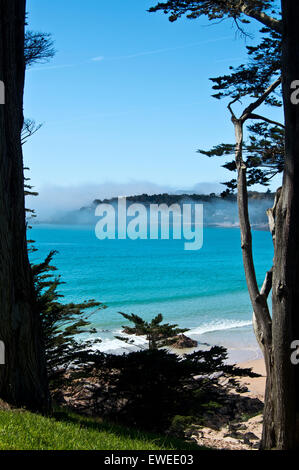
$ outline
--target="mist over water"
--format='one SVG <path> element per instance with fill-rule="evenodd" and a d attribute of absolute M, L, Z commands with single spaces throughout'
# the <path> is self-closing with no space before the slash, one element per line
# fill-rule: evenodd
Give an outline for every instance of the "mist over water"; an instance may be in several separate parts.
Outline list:
<path fill-rule="evenodd" d="M 238 209 L 236 201 L 233 201 L 219 198 L 211 200 L 207 202 L 203 201 L 195 201 L 189 198 L 186 198 L 179 203 L 181 210 L 184 204 L 203 204 L 204 218 L 204 225 L 209 226 L 239 227 Z M 72 225 L 84 225 L 95 226 L 99 219 L 95 214 L 97 204 L 91 204 L 78 210 L 66 211 L 61 213 L 57 212 L 53 215 L 41 220 L 44 222 L 53 224 Z M 249 211 L 251 223 L 253 228 L 262 229 L 268 229 L 268 222 L 266 212 L 273 204 L 273 200 L 271 198 L 267 199 L 249 200 Z M 109 202 L 114 207 L 117 220 L 117 202 Z M 149 207 L 147 203 L 146 207 L 148 212 L 147 217 L 149 221 Z M 134 203 L 127 200 L 127 207 Z M 142 197 L 139 203 L 142 203 Z"/>
<path fill-rule="evenodd" d="M 217 183 L 205 182 L 199 183 L 188 189 L 181 190 L 171 186 L 158 184 L 148 181 L 133 181 L 122 183 L 112 181 L 98 184 L 92 183 L 78 184 L 63 186 L 48 184 L 33 188 L 38 192 L 38 197 L 34 197 L 28 196 L 26 199 L 28 207 L 35 209 L 38 221 L 54 223 L 66 217 L 74 223 L 81 220 L 77 213 L 83 207 L 90 207 L 95 199 L 108 199 L 120 196 L 131 196 L 145 194 L 149 195 L 166 193 L 171 194 L 209 194 L 213 192 L 220 193 L 224 188 L 221 184 Z M 88 218 L 86 222 L 86 215 L 82 216 L 82 224 L 90 223 Z"/>

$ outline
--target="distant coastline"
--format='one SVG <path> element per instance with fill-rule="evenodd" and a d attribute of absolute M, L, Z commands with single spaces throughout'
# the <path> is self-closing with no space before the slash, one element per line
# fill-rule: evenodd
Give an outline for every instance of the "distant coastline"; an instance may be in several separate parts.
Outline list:
<path fill-rule="evenodd" d="M 173 194 L 164 193 L 151 195 L 145 194 L 126 196 L 128 206 L 135 203 L 142 204 L 147 208 L 152 204 L 162 205 L 163 204 L 170 206 L 176 204 L 180 206 L 187 203 L 204 205 L 204 226 L 231 228 L 238 228 L 239 226 L 237 203 L 237 194 L 226 195 L 226 197 L 212 193 L 208 195 L 195 193 Z M 95 225 L 97 219 L 95 216 L 95 209 L 100 204 L 109 204 L 116 205 L 118 200 L 116 196 L 109 199 L 95 199 L 90 205 L 84 206 L 77 210 L 59 213 L 47 219 L 37 218 L 31 221 L 34 224 L 76 225 Z M 270 192 L 265 192 L 249 191 L 248 194 L 250 216 L 253 230 L 269 230 L 266 210 L 273 205 L 275 194 Z"/>

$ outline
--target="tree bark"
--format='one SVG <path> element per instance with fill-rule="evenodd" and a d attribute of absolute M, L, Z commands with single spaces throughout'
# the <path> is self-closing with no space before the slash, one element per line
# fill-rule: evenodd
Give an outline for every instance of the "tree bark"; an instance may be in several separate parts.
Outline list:
<path fill-rule="evenodd" d="M 284 450 L 298 448 L 297 426 L 298 420 L 298 367 L 292 364 L 290 358 L 290 346 L 292 341 L 299 338 L 299 318 L 298 314 L 299 298 L 298 284 L 299 280 L 299 140 L 299 106 L 291 102 L 291 83 L 295 80 L 299 80 L 299 31 L 298 27 L 299 9 L 299 2 L 291 0 L 282 0 L 283 28 L 282 69 L 282 76 L 285 118 L 285 134 L 286 138 L 285 153 L 285 163 L 282 190 L 276 207 L 275 224 L 275 251 L 273 272 L 272 307 L 273 362 L 274 360 L 272 402 L 274 411 L 272 425 L 275 431 L 275 448 Z M 266 442 L 264 447 L 270 447 Z"/>
<path fill-rule="evenodd" d="M 299 338 L 299 317 L 298 313 L 299 299 L 299 132 L 299 104 L 296 99 L 291 99 L 291 95 L 294 91 L 294 82 L 299 83 L 299 29 L 297 24 L 299 16 L 299 3 L 292 0 L 282 0 L 282 9 L 283 17 L 282 78 L 284 102 L 286 143 L 285 152 L 285 164 L 282 188 L 278 190 L 274 208 L 268 212 L 269 219 L 274 245 L 274 263 L 272 271 L 272 286 L 266 280 L 261 292 L 258 291 L 252 254 L 252 245 L 250 224 L 248 212 L 246 166 L 242 158 L 243 126 L 247 119 L 262 117 L 252 113 L 280 83 L 280 79 L 273 83 L 264 94 L 246 108 L 240 119 L 236 118 L 231 108 L 236 99 L 228 106 L 232 116 L 236 137 L 236 164 L 238 172 L 238 202 L 242 245 L 243 261 L 248 289 L 254 312 L 254 324 L 257 337 L 263 351 L 266 365 L 267 377 L 265 396 L 264 421 L 261 448 L 286 450 L 299 448 L 299 403 L 297 399 L 299 390 L 299 370 L 291 362 L 291 343 Z M 272 320 L 269 311 L 265 294 L 269 292 L 269 287 L 272 287 Z"/>
<path fill-rule="evenodd" d="M 25 0 L 0 0 L 0 79 L 5 85 L 5 105 L 0 105 L 0 339 L 5 345 L 5 365 L 0 366 L 0 397 L 14 405 L 27 407 L 33 410 L 48 411 L 49 400 L 45 362 L 42 343 L 39 313 L 36 309 L 33 282 L 27 252 L 24 198 L 24 182 L 21 140 L 21 131 L 23 123 L 23 99 L 25 64 L 24 59 L 24 42 Z"/>
<path fill-rule="evenodd" d="M 272 373 L 273 369 L 272 335 L 271 326 L 272 323 L 267 301 L 268 296 L 272 286 L 272 270 L 268 272 L 261 290 L 259 290 L 257 282 L 253 258 L 251 228 L 248 209 L 248 194 L 247 190 L 246 165 L 243 159 L 242 151 L 243 145 L 243 125 L 247 118 L 243 119 L 237 119 L 233 114 L 232 119 L 235 129 L 236 145 L 235 158 L 238 174 L 238 204 L 243 262 L 246 280 L 252 306 L 254 311 L 253 316 L 253 325 L 256 336 L 264 356 L 267 376 L 265 396 L 264 423 L 268 423 L 263 428 L 263 433 L 262 442 L 273 442 L 273 406 L 271 398 L 273 387 Z M 270 419 L 270 423 L 266 422 Z"/>

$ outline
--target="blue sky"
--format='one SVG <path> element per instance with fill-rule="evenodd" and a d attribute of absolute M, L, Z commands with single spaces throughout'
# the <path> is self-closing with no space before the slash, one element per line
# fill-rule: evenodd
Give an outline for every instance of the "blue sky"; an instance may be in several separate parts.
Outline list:
<path fill-rule="evenodd" d="M 233 142 L 233 128 L 228 116 L 225 103 L 211 98 L 211 77 L 226 73 L 230 65 L 238 65 L 246 59 L 245 40 L 237 36 L 230 20 L 213 26 L 204 18 L 193 21 L 183 19 L 171 25 L 164 14 L 148 14 L 147 9 L 156 2 L 144 0 L 117 0 L 110 2 L 99 0 L 28 0 L 29 29 L 52 33 L 57 51 L 55 58 L 48 64 L 36 65 L 27 72 L 25 95 L 25 116 L 44 123 L 43 127 L 24 147 L 25 164 L 30 166 L 32 182 L 41 192 L 41 202 L 59 192 L 69 205 L 88 202 L 89 198 L 109 195 L 109 185 L 116 192 L 145 189 L 190 188 L 199 183 L 212 183 L 201 188 L 219 189 L 216 183 L 227 180 L 231 175 L 220 167 L 221 160 L 202 157 L 195 153 L 197 148 L 207 148 L 224 141 Z M 250 30 L 258 40 L 258 26 L 251 26 Z M 278 119 L 280 111 L 275 114 L 270 114 Z"/>

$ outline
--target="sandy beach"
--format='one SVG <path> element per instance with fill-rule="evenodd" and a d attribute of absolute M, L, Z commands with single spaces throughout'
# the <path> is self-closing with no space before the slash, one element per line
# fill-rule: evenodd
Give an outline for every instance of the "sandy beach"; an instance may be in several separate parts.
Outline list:
<path fill-rule="evenodd" d="M 238 366 L 242 368 L 252 368 L 254 372 L 261 375 L 261 377 L 255 378 L 245 377 L 239 379 L 240 383 L 244 384 L 249 390 L 248 395 L 254 397 L 256 397 L 263 401 L 264 400 L 264 396 L 266 380 L 266 370 L 265 366 L 264 359 L 256 359 L 258 360 L 253 360 L 245 362 L 239 363 Z"/>
<path fill-rule="evenodd" d="M 262 426 L 263 418 L 261 410 L 260 412 L 246 420 L 239 419 L 233 422 L 226 423 L 223 427 L 217 429 L 213 426 L 200 427 L 199 431 L 194 433 L 194 437 L 198 444 L 212 449 L 225 450 L 258 450 L 262 432 Z M 243 368 L 250 368 L 262 376 L 256 378 L 244 377 L 238 378 L 238 383 L 249 390 L 242 392 L 239 396 L 239 400 L 250 399 L 263 401 L 266 379 L 265 363 L 263 359 L 258 359 L 239 363 L 236 366 Z"/>

